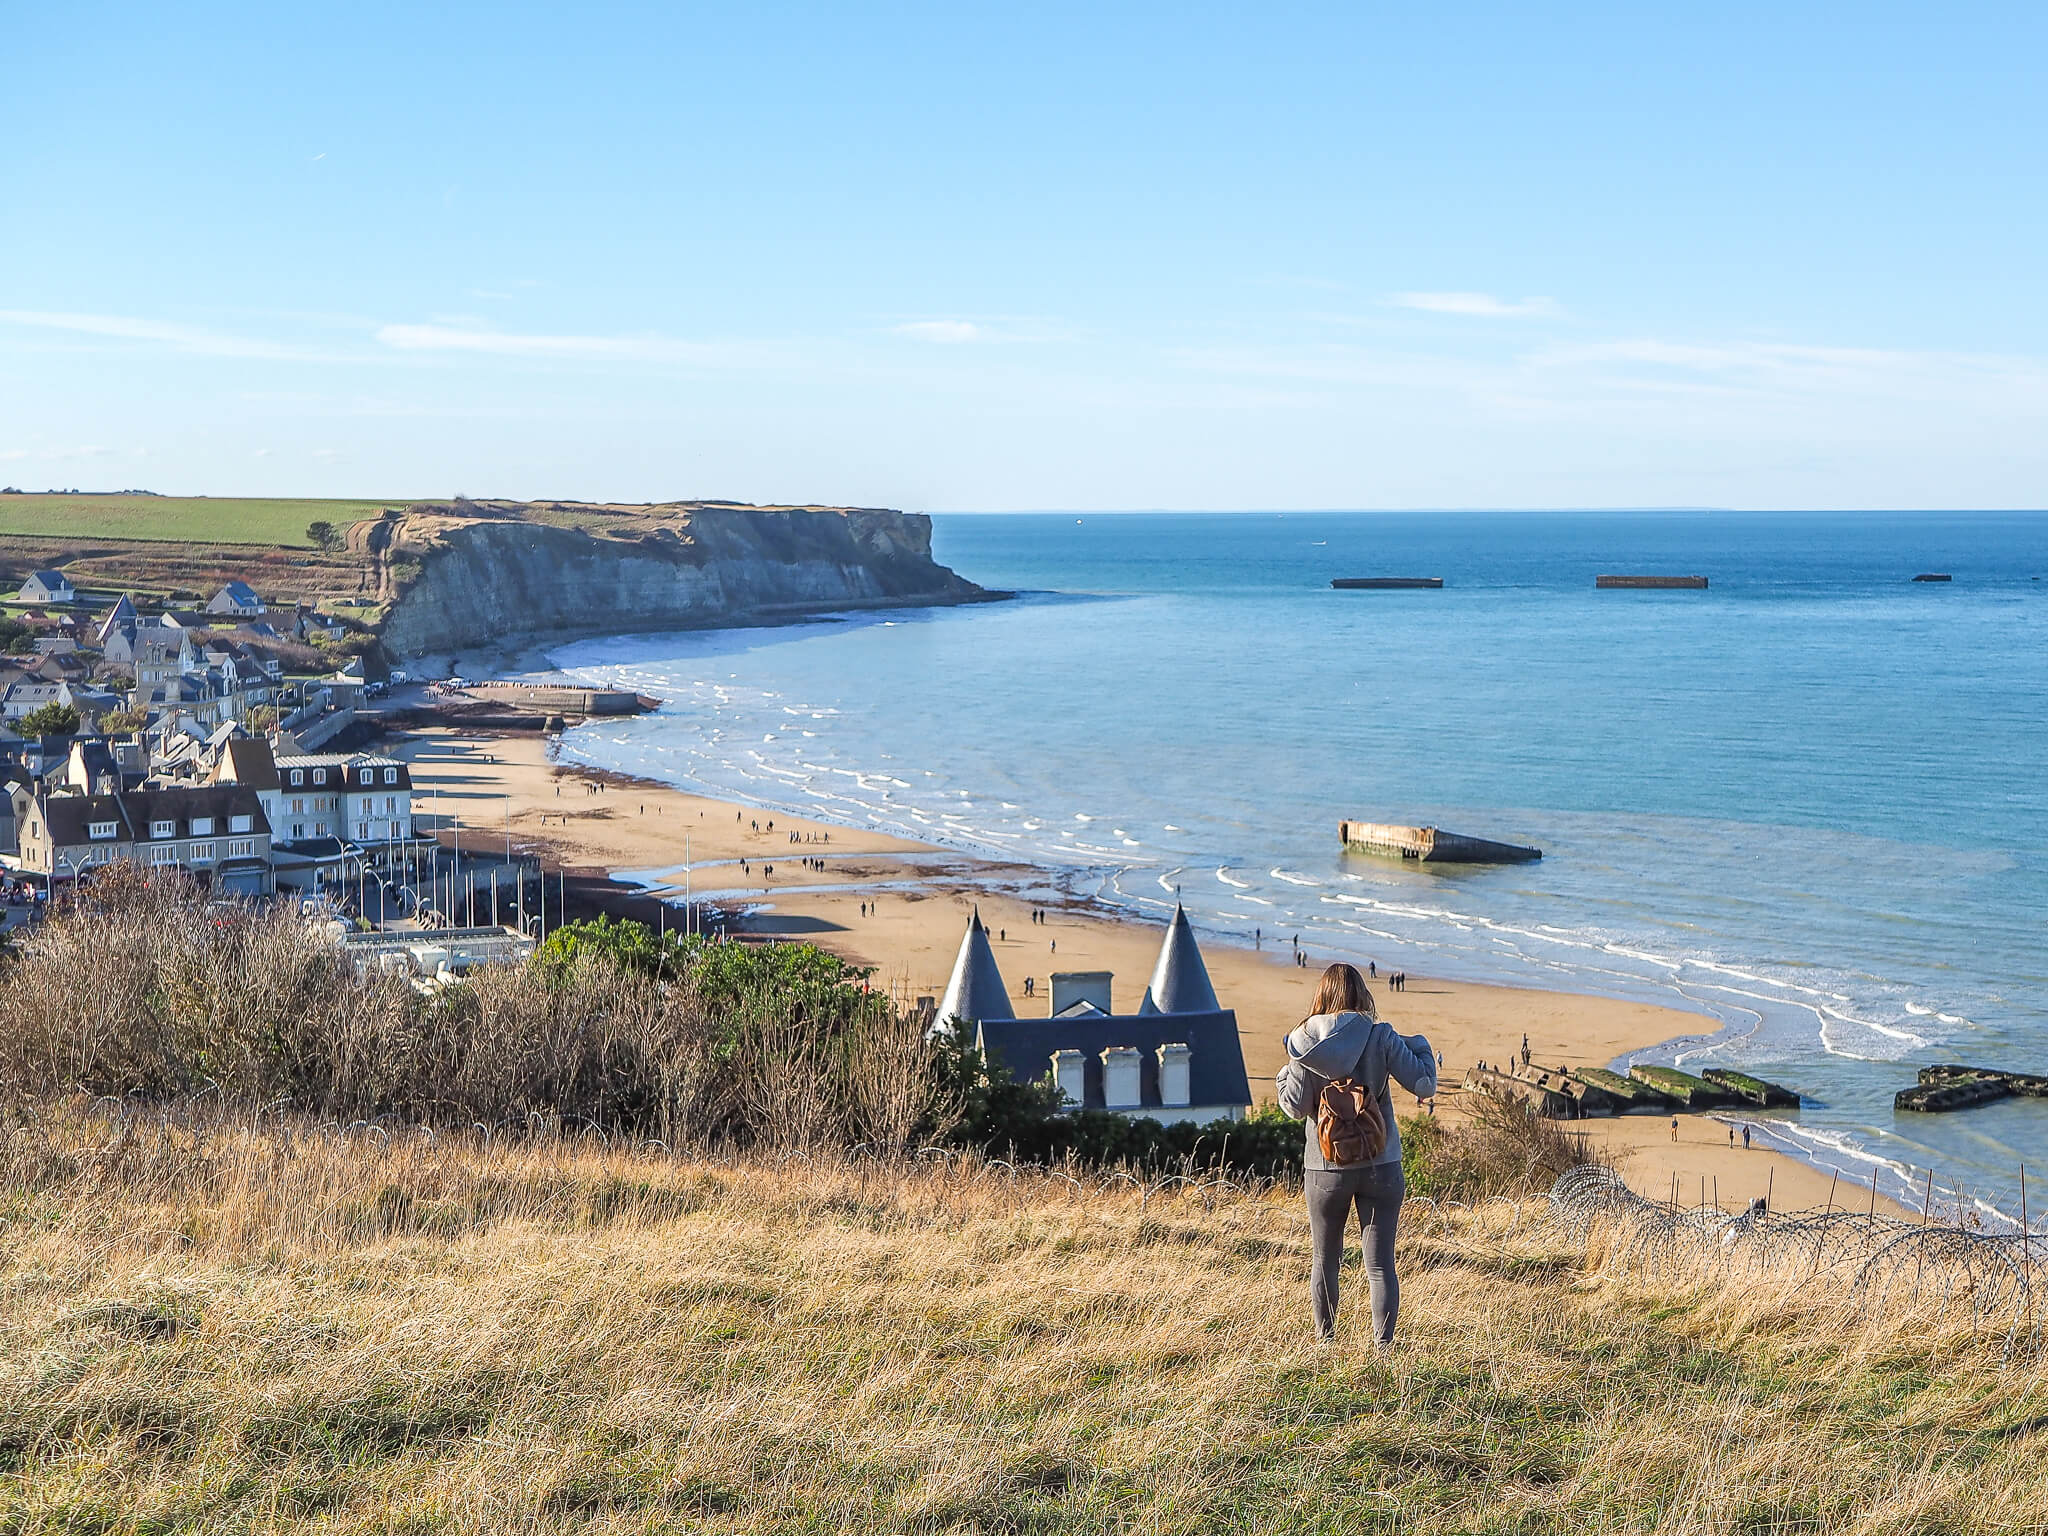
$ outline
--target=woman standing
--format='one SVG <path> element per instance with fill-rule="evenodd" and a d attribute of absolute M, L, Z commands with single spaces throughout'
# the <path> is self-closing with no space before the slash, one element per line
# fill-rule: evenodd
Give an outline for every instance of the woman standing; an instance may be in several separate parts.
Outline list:
<path fill-rule="evenodd" d="M 1288 1059 L 1275 1078 L 1278 1102 L 1287 1115 L 1307 1120 L 1304 1180 L 1314 1254 L 1312 1305 L 1318 1339 L 1332 1339 L 1339 1295 L 1339 1268 L 1351 1210 L 1356 1206 L 1362 1227 L 1376 1341 L 1383 1347 L 1392 1343 L 1400 1294 L 1394 1263 L 1396 1229 L 1404 1192 L 1400 1141 L 1389 1086 L 1390 1079 L 1421 1099 L 1434 1094 L 1437 1083 L 1436 1055 L 1424 1035 L 1403 1036 L 1374 1015 L 1374 999 L 1354 966 L 1340 963 L 1329 966 L 1320 979 L 1309 1017 L 1285 1039 Z M 1356 1161 L 1334 1163 L 1326 1156 L 1317 1121 L 1328 1087 L 1348 1081 L 1357 1084 L 1379 1119 L 1374 1129 L 1370 1112 L 1357 1117 L 1370 1130 L 1384 1129 L 1384 1142 L 1374 1151 L 1368 1134 Z"/>

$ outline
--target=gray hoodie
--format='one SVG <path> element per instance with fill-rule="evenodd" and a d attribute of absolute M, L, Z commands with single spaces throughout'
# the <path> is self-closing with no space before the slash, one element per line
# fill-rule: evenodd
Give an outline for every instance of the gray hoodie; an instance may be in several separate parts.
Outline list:
<path fill-rule="evenodd" d="M 1376 1093 L 1387 1130 L 1386 1146 L 1373 1165 L 1400 1162 L 1401 1144 L 1389 1088 L 1389 1078 L 1420 1098 L 1431 1096 L 1437 1087 L 1436 1054 L 1424 1035 L 1402 1036 L 1386 1022 L 1355 1012 L 1313 1015 L 1288 1035 L 1285 1043 L 1289 1058 L 1276 1075 L 1277 1102 L 1288 1115 L 1306 1120 L 1306 1171 L 1327 1171 L 1319 1146 L 1313 1117 L 1322 1087 L 1333 1078 L 1352 1077 Z"/>

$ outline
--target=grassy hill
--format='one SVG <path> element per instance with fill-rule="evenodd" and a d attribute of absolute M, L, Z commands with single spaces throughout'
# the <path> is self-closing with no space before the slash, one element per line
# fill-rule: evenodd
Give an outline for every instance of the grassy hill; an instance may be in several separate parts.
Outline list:
<path fill-rule="evenodd" d="M 407 503 L 403 500 L 248 499 L 242 498 L 22 494 L 0 496 L 0 535 L 163 541 L 203 544 L 247 544 L 307 548 L 314 547 L 305 530 L 315 520 L 326 520 L 342 530 L 349 523 Z"/>
<path fill-rule="evenodd" d="M 586 1138 L 524 1140 L 282 1123 L 44 1109 L 1 1143 L 0 1528 L 16 1531 L 1359 1532 L 2036 1532 L 2048 1525 L 2048 1380 L 1952 1324 L 1854 1322 L 1832 1303 L 1758 1302 L 1752 1288 L 1649 1287 L 1611 1273 L 1520 1206 L 1409 1214 L 1401 1343 L 1383 1357 L 1361 1335 L 1362 1276 L 1350 1265 L 1340 1342 L 1319 1350 L 1304 1329 L 1305 1224 L 1297 1194 L 1020 1175 L 976 1162 L 697 1159 Z"/>

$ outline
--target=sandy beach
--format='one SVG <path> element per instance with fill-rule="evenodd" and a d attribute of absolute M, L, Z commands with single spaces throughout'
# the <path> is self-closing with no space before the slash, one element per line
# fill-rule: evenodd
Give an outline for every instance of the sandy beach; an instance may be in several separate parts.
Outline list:
<path fill-rule="evenodd" d="M 970 912 L 979 908 L 1019 1016 L 1041 1015 L 1052 970 L 1111 970 L 1117 1007 L 1134 1007 L 1157 957 L 1161 928 L 1071 900 L 1038 867 L 981 860 L 955 851 L 677 791 L 553 761 L 547 738 L 534 734 L 427 730 L 392 739 L 389 750 L 412 763 L 417 810 L 458 817 L 469 836 L 542 856 L 548 869 L 615 877 L 747 915 L 746 931 L 813 942 L 866 967 L 904 1003 L 942 992 Z M 1380 1012 L 1401 1031 L 1425 1033 L 1445 1058 L 1438 1112 L 1455 1114 L 1459 1079 L 1474 1060 L 1505 1060 L 1527 1035 L 1536 1061 L 1588 1067 L 1699 1029 L 1701 1016 L 1652 1004 L 1411 976 L 1404 990 L 1373 989 Z M 1620 1150 L 1630 1185 L 1668 1199 L 1675 1179 L 1682 1199 L 1733 1207 L 1768 1193 L 1780 1209 L 1867 1202 L 1868 1192 L 1784 1155 L 1731 1143 L 1728 1117 L 1681 1116 L 1675 1140 L 1669 1118 L 1630 1117 L 1584 1123 L 1588 1136 Z M 1254 1098 L 1269 1098 L 1285 1033 L 1304 1015 L 1323 956 L 1298 967 L 1288 935 L 1271 935 L 1251 949 L 1203 935 L 1203 949 L 1218 994 L 1237 1014 Z"/>

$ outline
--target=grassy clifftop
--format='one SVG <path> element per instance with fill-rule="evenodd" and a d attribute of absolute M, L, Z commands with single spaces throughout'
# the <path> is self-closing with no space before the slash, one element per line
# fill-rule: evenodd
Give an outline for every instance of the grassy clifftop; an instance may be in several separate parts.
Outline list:
<path fill-rule="evenodd" d="M 1346 1327 L 1335 1348 L 1316 1349 L 1304 1330 L 1304 1220 L 1292 1193 L 1020 1175 L 976 1162 L 716 1161 L 578 1138 L 514 1141 L 278 1122 L 248 1125 L 44 1107 L 3 1144 L 0 1242 L 0 1526 L 10 1530 L 1427 1531 L 2038 1531 L 2047 1520 L 2048 1383 L 1965 1330 L 1716 1288 L 1645 1288 L 1609 1273 L 1518 1206 L 1410 1214 L 1401 1345 L 1383 1358 L 1362 1341 L 1360 1273 L 1347 1268 Z"/>

